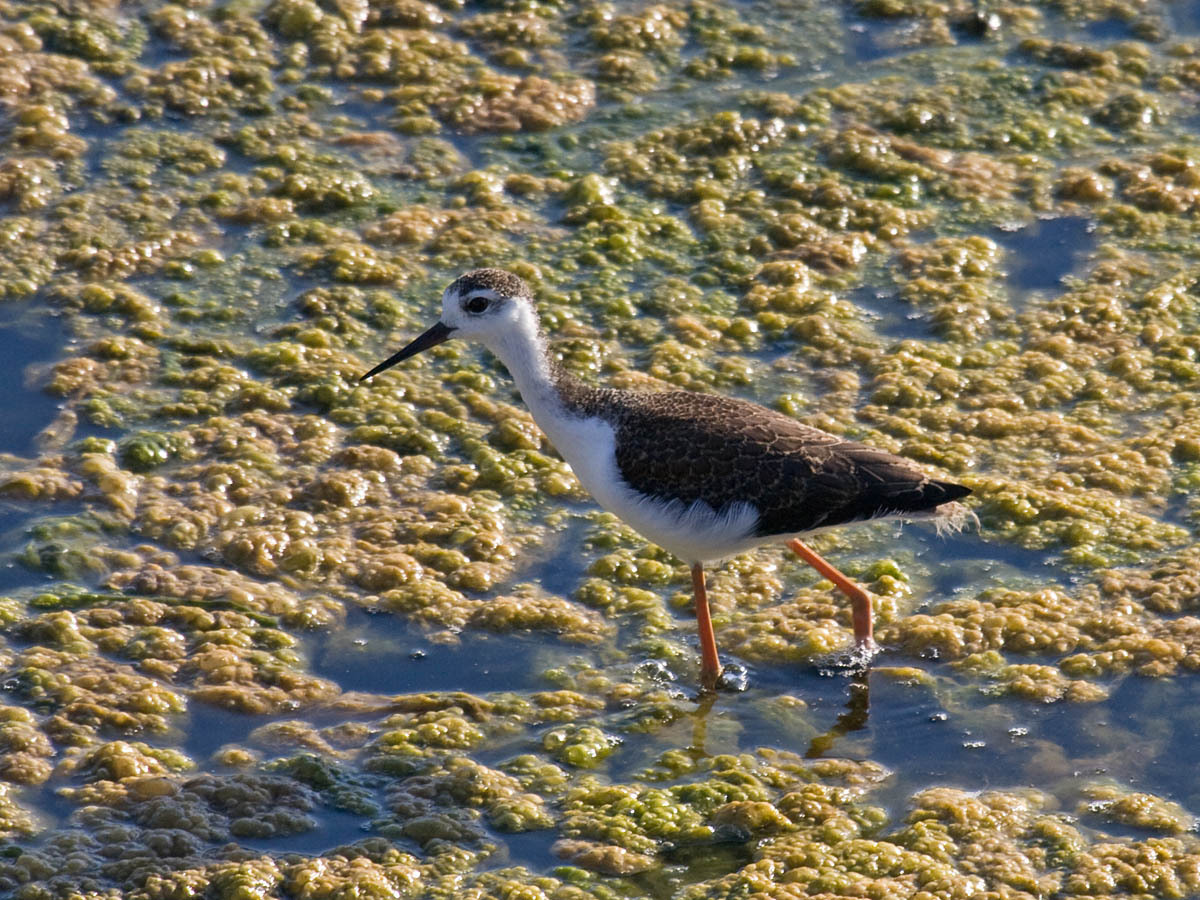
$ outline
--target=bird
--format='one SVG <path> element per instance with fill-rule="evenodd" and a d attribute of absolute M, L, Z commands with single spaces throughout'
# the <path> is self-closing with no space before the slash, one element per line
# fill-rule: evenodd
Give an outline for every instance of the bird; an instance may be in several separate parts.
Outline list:
<path fill-rule="evenodd" d="M 801 541 L 800 535 L 838 525 L 881 518 L 926 519 L 957 529 L 971 513 L 960 501 L 970 488 L 931 477 L 906 458 L 825 432 L 751 401 L 712 393 L 618 389 L 587 384 L 570 374 L 552 353 L 529 286 L 521 277 L 500 268 L 479 268 L 460 275 L 443 292 L 440 320 L 414 340 L 360 377 L 361 382 L 452 338 L 478 341 L 504 364 L 536 423 L 598 504 L 690 567 L 700 648 L 702 690 L 715 691 L 722 673 L 708 601 L 705 567 L 770 542 L 782 542 L 850 599 L 856 645 L 869 654 L 875 652 L 871 596 Z"/>

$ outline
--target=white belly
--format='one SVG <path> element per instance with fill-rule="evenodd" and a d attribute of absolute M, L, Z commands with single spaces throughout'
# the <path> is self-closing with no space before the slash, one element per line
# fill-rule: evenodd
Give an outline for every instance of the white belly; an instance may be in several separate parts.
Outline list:
<path fill-rule="evenodd" d="M 600 419 L 581 420 L 556 417 L 556 421 L 541 423 L 551 441 L 571 467 L 577 478 L 602 507 L 614 514 L 649 540 L 689 563 L 715 561 L 747 550 L 767 540 L 753 534 L 759 513 L 748 503 L 739 503 L 720 513 L 702 501 L 689 504 L 647 498 L 633 490 L 620 475 L 615 458 L 615 430 Z"/>

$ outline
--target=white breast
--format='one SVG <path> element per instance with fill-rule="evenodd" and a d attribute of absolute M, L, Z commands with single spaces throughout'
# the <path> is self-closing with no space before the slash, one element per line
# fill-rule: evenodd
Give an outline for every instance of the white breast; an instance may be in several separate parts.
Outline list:
<path fill-rule="evenodd" d="M 766 541 L 753 535 L 759 513 L 748 503 L 738 503 L 720 513 L 705 503 L 667 502 L 649 499 L 633 490 L 621 476 L 616 464 L 614 428 L 599 417 L 586 418 L 571 414 L 565 409 L 553 379 L 545 345 L 537 327 L 537 319 L 532 307 L 525 304 L 513 308 L 513 319 L 506 327 L 477 335 L 510 371 L 532 416 L 586 488 L 602 507 L 621 518 L 646 538 L 689 563 L 711 561 L 734 555 Z"/>
<path fill-rule="evenodd" d="M 702 500 L 690 504 L 649 498 L 632 489 L 621 475 L 616 464 L 616 435 L 613 427 L 599 418 L 581 419 L 562 414 L 538 416 L 539 424 L 580 481 L 602 507 L 616 515 L 649 540 L 689 563 L 713 561 L 734 555 L 765 541 L 753 533 L 759 517 L 755 508 L 747 503 L 737 503 L 720 514 Z"/>

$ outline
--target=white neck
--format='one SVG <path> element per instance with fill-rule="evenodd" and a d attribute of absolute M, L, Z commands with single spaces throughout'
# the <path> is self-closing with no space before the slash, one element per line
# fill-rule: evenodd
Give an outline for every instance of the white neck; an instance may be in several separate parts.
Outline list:
<path fill-rule="evenodd" d="M 546 343 L 538 328 L 536 315 L 530 311 L 519 318 L 518 326 L 485 341 L 485 346 L 499 358 L 511 375 L 524 402 L 537 423 L 556 445 L 558 429 L 554 426 L 567 416 L 555 387 Z"/>

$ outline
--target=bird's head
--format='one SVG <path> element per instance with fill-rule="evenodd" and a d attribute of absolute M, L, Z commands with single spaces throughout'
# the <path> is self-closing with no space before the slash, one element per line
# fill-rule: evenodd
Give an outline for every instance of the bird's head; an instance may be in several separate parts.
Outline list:
<path fill-rule="evenodd" d="M 423 351 L 453 338 L 477 340 L 495 352 L 510 342 L 538 340 L 538 320 L 531 291 L 521 278 L 502 269 L 483 268 L 464 273 L 443 291 L 441 317 L 438 322 L 395 354 L 361 377 L 365 380 Z"/>

